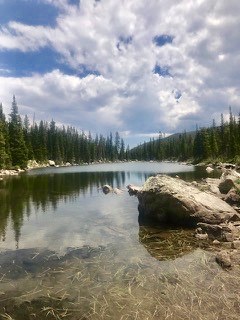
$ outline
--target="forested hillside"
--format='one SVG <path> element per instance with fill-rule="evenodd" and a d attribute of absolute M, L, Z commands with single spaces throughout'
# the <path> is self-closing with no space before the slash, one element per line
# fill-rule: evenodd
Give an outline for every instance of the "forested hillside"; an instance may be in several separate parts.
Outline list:
<path fill-rule="evenodd" d="M 18 108 L 16 100 L 14 95 L 10 116 L 8 120 L 3 112 L 3 107 L 0 103 L 0 169 L 17 167 L 26 168 L 28 159 L 35 160 L 38 162 L 44 162 L 50 159 L 59 164 L 68 162 L 72 164 L 88 163 L 100 160 L 104 161 L 109 160 L 122 160 L 126 157 L 124 142 L 117 131 L 114 135 L 111 133 L 106 137 L 100 134 L 93 137 L 91 133 L 80 132 L 73 127 L 58 127 L 53 120 L 49 123 L 45 121 L 41 121 L 37 123 L 30 124 L 28 115 L 22 120 L 18 112 Z"/>
<path fill-rule="evenodd" d="M 232 113 L 231 108 L 229 108 L 229 120 L 225 122 L 222 114 L 220 126 L 216 126 L 214 119 L 211 128 L 197 128 L 195 132 L 176 134 L 166 138 L 159 137 L 158 139 L 150 139 L 150 141 L 142 144 L 131 150 L 129 156 L 131 159 L 146 160 L 164 160 L 168 159 L 184 161 L 186 160 L 190 160 L 194 162 L 205 161 L 231 161 L 239 163 L 240 161 L 240 114 L 237 119 Z"/>
<path fill-rule="evenodd" d="M 197 128 L 195 132 L 184 132 L 180 134 L 175 134 L 166 138 L 159 134 L 159 139 L 152 139 L 130 150 L 128 146 L 125 151 L 125 145 L 118 132 L 113 135 L 111 132 L 106 138 L 102 134 L 92 137 L 92 133 L 79 132 L 75 127 L 58 127 L 53 120 L 50 123 L 45 121 L 35 122 L 31 124 L 27 116 L 23 119 L 19 116 L 17 103 L 15 97 L 13 97 L 11 113 L 8 120 L 3 112 L 2 104 L 0 104 L 0 169 L 17 167 L 26 168 L 28 160 L 35 160 L 38 162 L 43 163 L 50 159 L 59 164 L 70 162 L 72 164 L 88 163 L 101 160 L 101 161 L 132 160 L 155 160 L 159 161 L 166 160 L 175 160 L 184 161 L 189 160 L 193 162 L 206 161 L 227 161 L 240 162 L 240 115 L 236 118 L 232 113 L 231 108 L 229 108 L 229 120 L 225 122 L 222 114 L 220 126 L 216 126 L 214 119 L 211 128 Z"/>

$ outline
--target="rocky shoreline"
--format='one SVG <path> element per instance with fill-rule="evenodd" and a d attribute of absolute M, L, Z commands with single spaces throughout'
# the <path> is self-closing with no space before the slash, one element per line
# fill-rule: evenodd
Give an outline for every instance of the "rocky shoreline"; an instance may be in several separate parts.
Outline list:
<path fill-rule="evenodd" d="M 19 169 L 1 169 L 0 172 L 0 180 L 4 179 L 3 178 L 3 177 L 12 176 L 16 176 L 22 173 L 30 170 L 43 168 L 52 167 L 57 168 L 62 167 L 66 167 L 82 165 L 91 165 L 109 163 L 114 163 L 111 161 L 102 161 L 100 160 L 95 162 L 85 163 L 80 163 L 80 164 L 65 162 L 67 163 L 56 164 L 55 161 L 51 160 L 46 161 L 48 162 L 38 163 L 37 161 L 33 160 L 29 160 L 27 166 L 27 168 L 23 169 L 17 168 Z M 122 162 L 127 162 L 127 160 L 121 160 L 123 161 L 118 160 L 117 163 Z"/>
<path fill-rule="evenodd" d="M 209 241 L 209 244 L 216 253 L 216 262 L 224 268 L 230 268 L 240 264 L 240 175 L 234 168 L 228 169 L 222 166 L 222 176 L 218 179 L 208 178 L 198 182 L 185 182 L 177 177 L 173 178 L 165 175 L 158 175 L 154 177 L 150 177 L 141 188 L 131 185 L 127 187 L 130 195 L 137 195 L 139 202 L 139 215 L 155 220 L 158 223 L 174 223 L 175 225 L 182 226 L 190 225 L 195 228 L 194 236 L 200 241 Z"/>

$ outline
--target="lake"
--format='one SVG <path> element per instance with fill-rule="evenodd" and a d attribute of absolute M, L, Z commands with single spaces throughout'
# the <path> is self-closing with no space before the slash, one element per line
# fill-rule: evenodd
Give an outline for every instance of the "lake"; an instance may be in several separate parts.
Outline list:
<path fill-rule="evenodd" d="M 184 287 L 194 288 L 200 296 L 201 302 L 205 299 L 209 301 L 209 297 L 202 297 L 197 285 L 201 282 L 204 288 L 208 280 L 220 270 L 215 263 L 207 242 L 197 242 L 192 235 L 193 230 L 156 226 L 138 225 L 138 198 L 129 196 L 126 188 L 128 184 L 142 185 L 149 176 L 161 173 L 176 175 L 186 180 L 198 180 L 208 175 L 203 168 L 174 163 L 134 162 L 129 163 L 100 164 L 68 167 L 36 169 L 16 177 L 9 177 L 0 182 L 0 301 L 0 315 L 5 319 L 161 319 L 199 319 L 200 305 L 196 301 L 196 312 L 189 317 L 188 308 L 192 303 Z M 100 189 L 105 183 L 122 190 L 121 194 L 110 193 L 106 195 Z M 218 303 L 210 310 L 217 313 Z"/>

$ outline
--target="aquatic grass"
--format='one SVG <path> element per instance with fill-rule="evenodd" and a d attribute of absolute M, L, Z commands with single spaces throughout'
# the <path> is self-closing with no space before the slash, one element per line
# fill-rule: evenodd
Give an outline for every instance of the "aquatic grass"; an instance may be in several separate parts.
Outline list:
<path fill-rule="evenodd" d="M 88 258 L 79 257 L 79 253 L 57 258 L 49 255 L 43 256 L 49 263 L 44 269 L 35 273 L 20 273 L 21 277 L 12 279 L 9 273 L 4 274 L 0 283 L 0 289 L 3 293 L 0 297 L 0 314 L 3 319 L 25 320 L 30 319 L 53 319 L 90 320 L 109 319 L 118 320 L 133 319 L 146 320 L 167 319 L 178 320 L 183 319 L 195 320 L 203 319 L 207 320 L 226 319 L 234 320 L 238 318 L 240 310 L 239 284 L 240 278 L 240 271 L 237 267 L 228 272 L 224 271 L 216 264 L 212 253 L 198 249 L 193 252 L 187 250 L 184 255 L 179 255 L 178 248 L 175 260 L 166 260 L 159 262 L 154 258 L 150 259 L 146 251 L 141 253 L 136 251 L 135 245 L 127 247 L 128 254 L 125 260 L 118 256 L 116 248 L 109 246 L 95 255 L 95 250 L 88 248 L 89 253 Z M 152 235 L 145 235 L 144 239 L 151 239 L 157 244 L 156 257 L 164 256 L 160 249 L 164 245 L 170 247 L 173 245 L 169 239 L 164 238 L 153 230 Z M 175 231 L 175 241 L 180 246 L 189 246 L 188 235 L 184 241 L 181 231 L 179 237 Z M 133 258 L 130 262 L 128 257 L 131 253 Z M 174 257 L 172 250 L 170 256 Z M 169 253 L 169 247 L 165 252 Z"/>

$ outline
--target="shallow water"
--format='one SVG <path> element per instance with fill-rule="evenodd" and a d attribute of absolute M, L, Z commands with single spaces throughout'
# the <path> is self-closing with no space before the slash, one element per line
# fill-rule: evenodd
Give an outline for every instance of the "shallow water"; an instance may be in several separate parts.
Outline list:
<path fill-rule="evenodd" d="M 139 226 L 138 221 L 137 199 L 128 195 L 126 188 L 128 184 L 142 185 L 148 176 L 159 173 L 177 175 L 187 180 L 197 180 L 207 175 L 203 169 L 174 163 L 134 163 L 103 164 L 62 168 L 50 168 L 33 170 L 25 174 L 0 181 L 0 267 L 0 313 L 4 319 L 83 319 L 158 319 L 165 316 L 171 319 L 177 319 L 176 313 L 171 312 L 170 293 L 176 285 L 182 284 L 191 278 L 193 288 L 202 274 L 201 281 L 220 271 L 210 253 L 204 250 L 208 243 L 197 243 L 192 235 L 192 230 L 161 227 Z M 121 194 L 103 194 L 100 187 L 105 183 L 123 190 Z M 188 297 L 183 295 L 183 318 L 187 316 L 184 308 L 188 306 Z"/>

